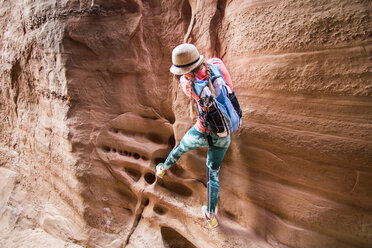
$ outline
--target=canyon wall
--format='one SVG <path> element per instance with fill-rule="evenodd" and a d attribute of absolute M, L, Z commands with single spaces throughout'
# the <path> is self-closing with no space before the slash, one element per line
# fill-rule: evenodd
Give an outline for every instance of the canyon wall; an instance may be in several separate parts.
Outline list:
<path fill-rule="evenodd" d="M 1 111 L 0 184 L 0 247 L 297 247 L 370 247 L 372 242 L 372 3 L 366 0 L 340 1 L 276 1 L 180 0 L 158 1 L 120 0 L 28 0 L 0 1 L 1 27 L 3 31 L 0 40 Z M 205 57 L 221 57 L 230 71 L 236 93 L 243 110 L 243 126 L 234 135 L 220 171 L 220 196 L 217 215 L 221 226 L 210 231 L 200 213 L 200 206 L 206 203 L 206 149 L 195 150 L 184 155 L 163 179 L 156 179 L 154 171 L 156 164 L 163 161 L 194 122 L 188 115 L 188 98 L 184 95 L 177 78 L 169 72 L 172 48 L 183 42 L 194 43 Z"/>
<path fill-rule="evenodd" d="M 2 32 L 0 42 L 1 57 L 0 74 L 1 79 L 0 104 L 1 108 L 0 171 L 1 184 L 0 189 L 0 247 L 77 247 L 89 237 L 86 232 L 86 222 L 83 217 L 84 210 L 83 199 L 79 191 L 79 181 L 76 176 L 77 161 L 74 155 L 67 124 L 67 114 L 71 105 L 69 98 L 62 47 L 62 39 L 65 35 L 63 16 L 66 9 L 54 1 L 0 1 L 1 28 Z"/>

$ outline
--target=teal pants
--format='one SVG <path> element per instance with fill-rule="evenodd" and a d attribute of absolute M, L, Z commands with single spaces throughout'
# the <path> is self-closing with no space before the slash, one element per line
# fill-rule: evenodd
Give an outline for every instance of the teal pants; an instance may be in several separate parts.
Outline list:
<path fill-rule="evenodd" d="M 179 160 L 182 155 L 187 151 L 202 147 L 208 147 L 207 160 L 206 164 L 207 168 L 207 193 L 208 205 L 207 205 L 209 213 L 214 214 L 218 199 L 219 193 L 219 178 L 218 178 L 220 167 L 226 152 L 230 144 L 230 136 L 224 137 L 222 138 L 210 133 L 210 141 L 208 142 L 207 138 L 204 137 L 204 132 L 199 131 L 194 125 L 184 136 L 178 145 L 171 151 L 163 165 L 164 169 L 168 169 Z"/>

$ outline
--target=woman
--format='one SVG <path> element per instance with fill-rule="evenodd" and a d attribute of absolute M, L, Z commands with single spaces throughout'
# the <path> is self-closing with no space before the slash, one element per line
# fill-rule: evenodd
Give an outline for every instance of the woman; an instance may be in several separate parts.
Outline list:
<path fill-rule="evenodd" d="M 215 214 L 215 209 L 217 204 L 219 192 L 219 181 L 218 177 L 221 164 L 225 154 L 230 144 L 230 135 L 224 137 L 220 137 L 208 131 L 203 124 L 203 118 L 199 116 L 196 123 L 184 136 L 180 142 L 170 153 L 164 163 L 161 163 L 156 166 L 156 175 L 161 178 L 165 175 L 166 171 L 187 151 L 201 147 L 208 147 L 207 160 L 207 193 L 208 205 L 202 207 L 203 214 L 211 228 L 217 227 L 218 223 Z M 199 109 L 203 109 L 198 100 L 198 96 L 193 92 L 192 88 L 196 80 L 207 81 L 211 76 L 211 71 L 209 63 L 217 65 L 221 72 L 223 77 L 232 90 L 232 85 L 230 76 L 222 60 L 215 58 L 210 59 L 208 63 L 204 62 L 204 56 L 200 55 L 196 47 L 191 44 L 182 44 L 173 49 L 172 55 L 172 66 L 169 70 L 176 75 L 182 75 L 180 81 L 183 90 L 186 95 L 190 97 L 190 113 L 193 117 L 192 98 L 197 101 Z M 214 88 L 210 80 L 208 86 L 214 95 Z"/>

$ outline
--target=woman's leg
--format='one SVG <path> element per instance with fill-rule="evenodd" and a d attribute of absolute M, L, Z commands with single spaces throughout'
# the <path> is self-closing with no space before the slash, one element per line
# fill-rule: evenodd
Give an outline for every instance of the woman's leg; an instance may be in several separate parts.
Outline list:
<path fill-rule="evenodd" d="M 222 163 L 223 159 L 230 144 L 230 136 L 222 138 L 216 137 L 218 136 L 213 136 L 213 146 L 208 147 L 207 164 L 207 198 L 208 200 L 207 209 L 209 213 L 214 214 L 218 199 L 219 193 L 219 175 L 220 167 Z"/>
<path fill-rule="evenodd" d="M 203 133 L 197 130 L 195 126 L 193 126 L 184 136 L 178 145 L 171 151 L 163 165 L 163 168 L 167 170 L 174 164 L 178 161 L 181 156 L 186 152 L 200 147 L 207 147 L 208 145 L 207 139 L 205 138 Z"/>

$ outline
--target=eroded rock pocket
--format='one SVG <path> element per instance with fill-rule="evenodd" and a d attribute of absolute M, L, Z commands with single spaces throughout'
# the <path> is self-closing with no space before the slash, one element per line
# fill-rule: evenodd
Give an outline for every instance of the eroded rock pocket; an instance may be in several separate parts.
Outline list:
<path fill-rule="evenodd" d="M 118 149 L 112 147 L 106 146 L 108 145 L 104 145 L 100 148 L 106 153 L 117 153 L 121 156 L 130 157 L 134 158 L 135 160 L 139 160 L 141 159 L 145 161 L 147 161 L 150 159 L 144 155 L 142 155 L 136 152 L 134 152 Z"/>
<path fill-rule="evenodd" d="M 163 187 L 169 191 L 173 192 L 181 196 L 190 197 L 192 194 L 193 193 L 191 189 L 184 185 L 180 183 L 174 182 L 164 182 L 160 184 L 159 185 Z"/>
<path fill-rule="evenodd" d="M 171 135 L 168 141 L 168 143 L 172 148 L 175 147 L 176 141 L 175 140 L 175 136 L 173 135 Z"/>
<path fill-rule="evenodd" d="M 163 239 L 164 245 L 164 247 L 169 248 L 198 248 L 194 245 L 188 240 L 183 236 L 173 229 L 169 227 L 161 227 L 161 234 Z"/>
<path fill-rule="evenodd" d="M 162 206 L 156 204 L 153 209 L 154 212 L 159 215 L 163 215 L 167 213 L 167 209 Z"/>
<path fill-rule="evenodd" d="M 225 210 L 222 212 L 223 214 L 224 215 L 231 220 L 236 221 L 237 221 L 237 219 L 236 215 L 226 210 Z"/>
<path fill-rule="evenodd" d="M 137 182 L 141 177 L 141 172 L 135 169 L 128 167 L 126 168 L 124 168 L 124 170 L 133 180 Z"/>
<path fill-rule="evenodd" d="M 156 180 L 156 176 L 152 173 L 146 173 L 144 176 L 145 181 L 149 184 L 153 184 Z"/>
<path fill-rule="evenodd" d="M 145 197 L 144 197 L 141 202 L 142 205 L 144 206 L 148 206 L 150 202 L 149 198 Z"/>
<path fill-rule="evenodd" d="M 185 170 L 180 166 L 176 164 L 172 166 L 169 170 L 175 175 L 179 177 L 183 176 L 181 175 L 184 174 Z"/>
<path fill-rule="evenodd" d="M 164 163 L 166 159 L 164 158 L 156 158 L 153 160 L 155 165 L 158 165 L 160 163 Z"/>

